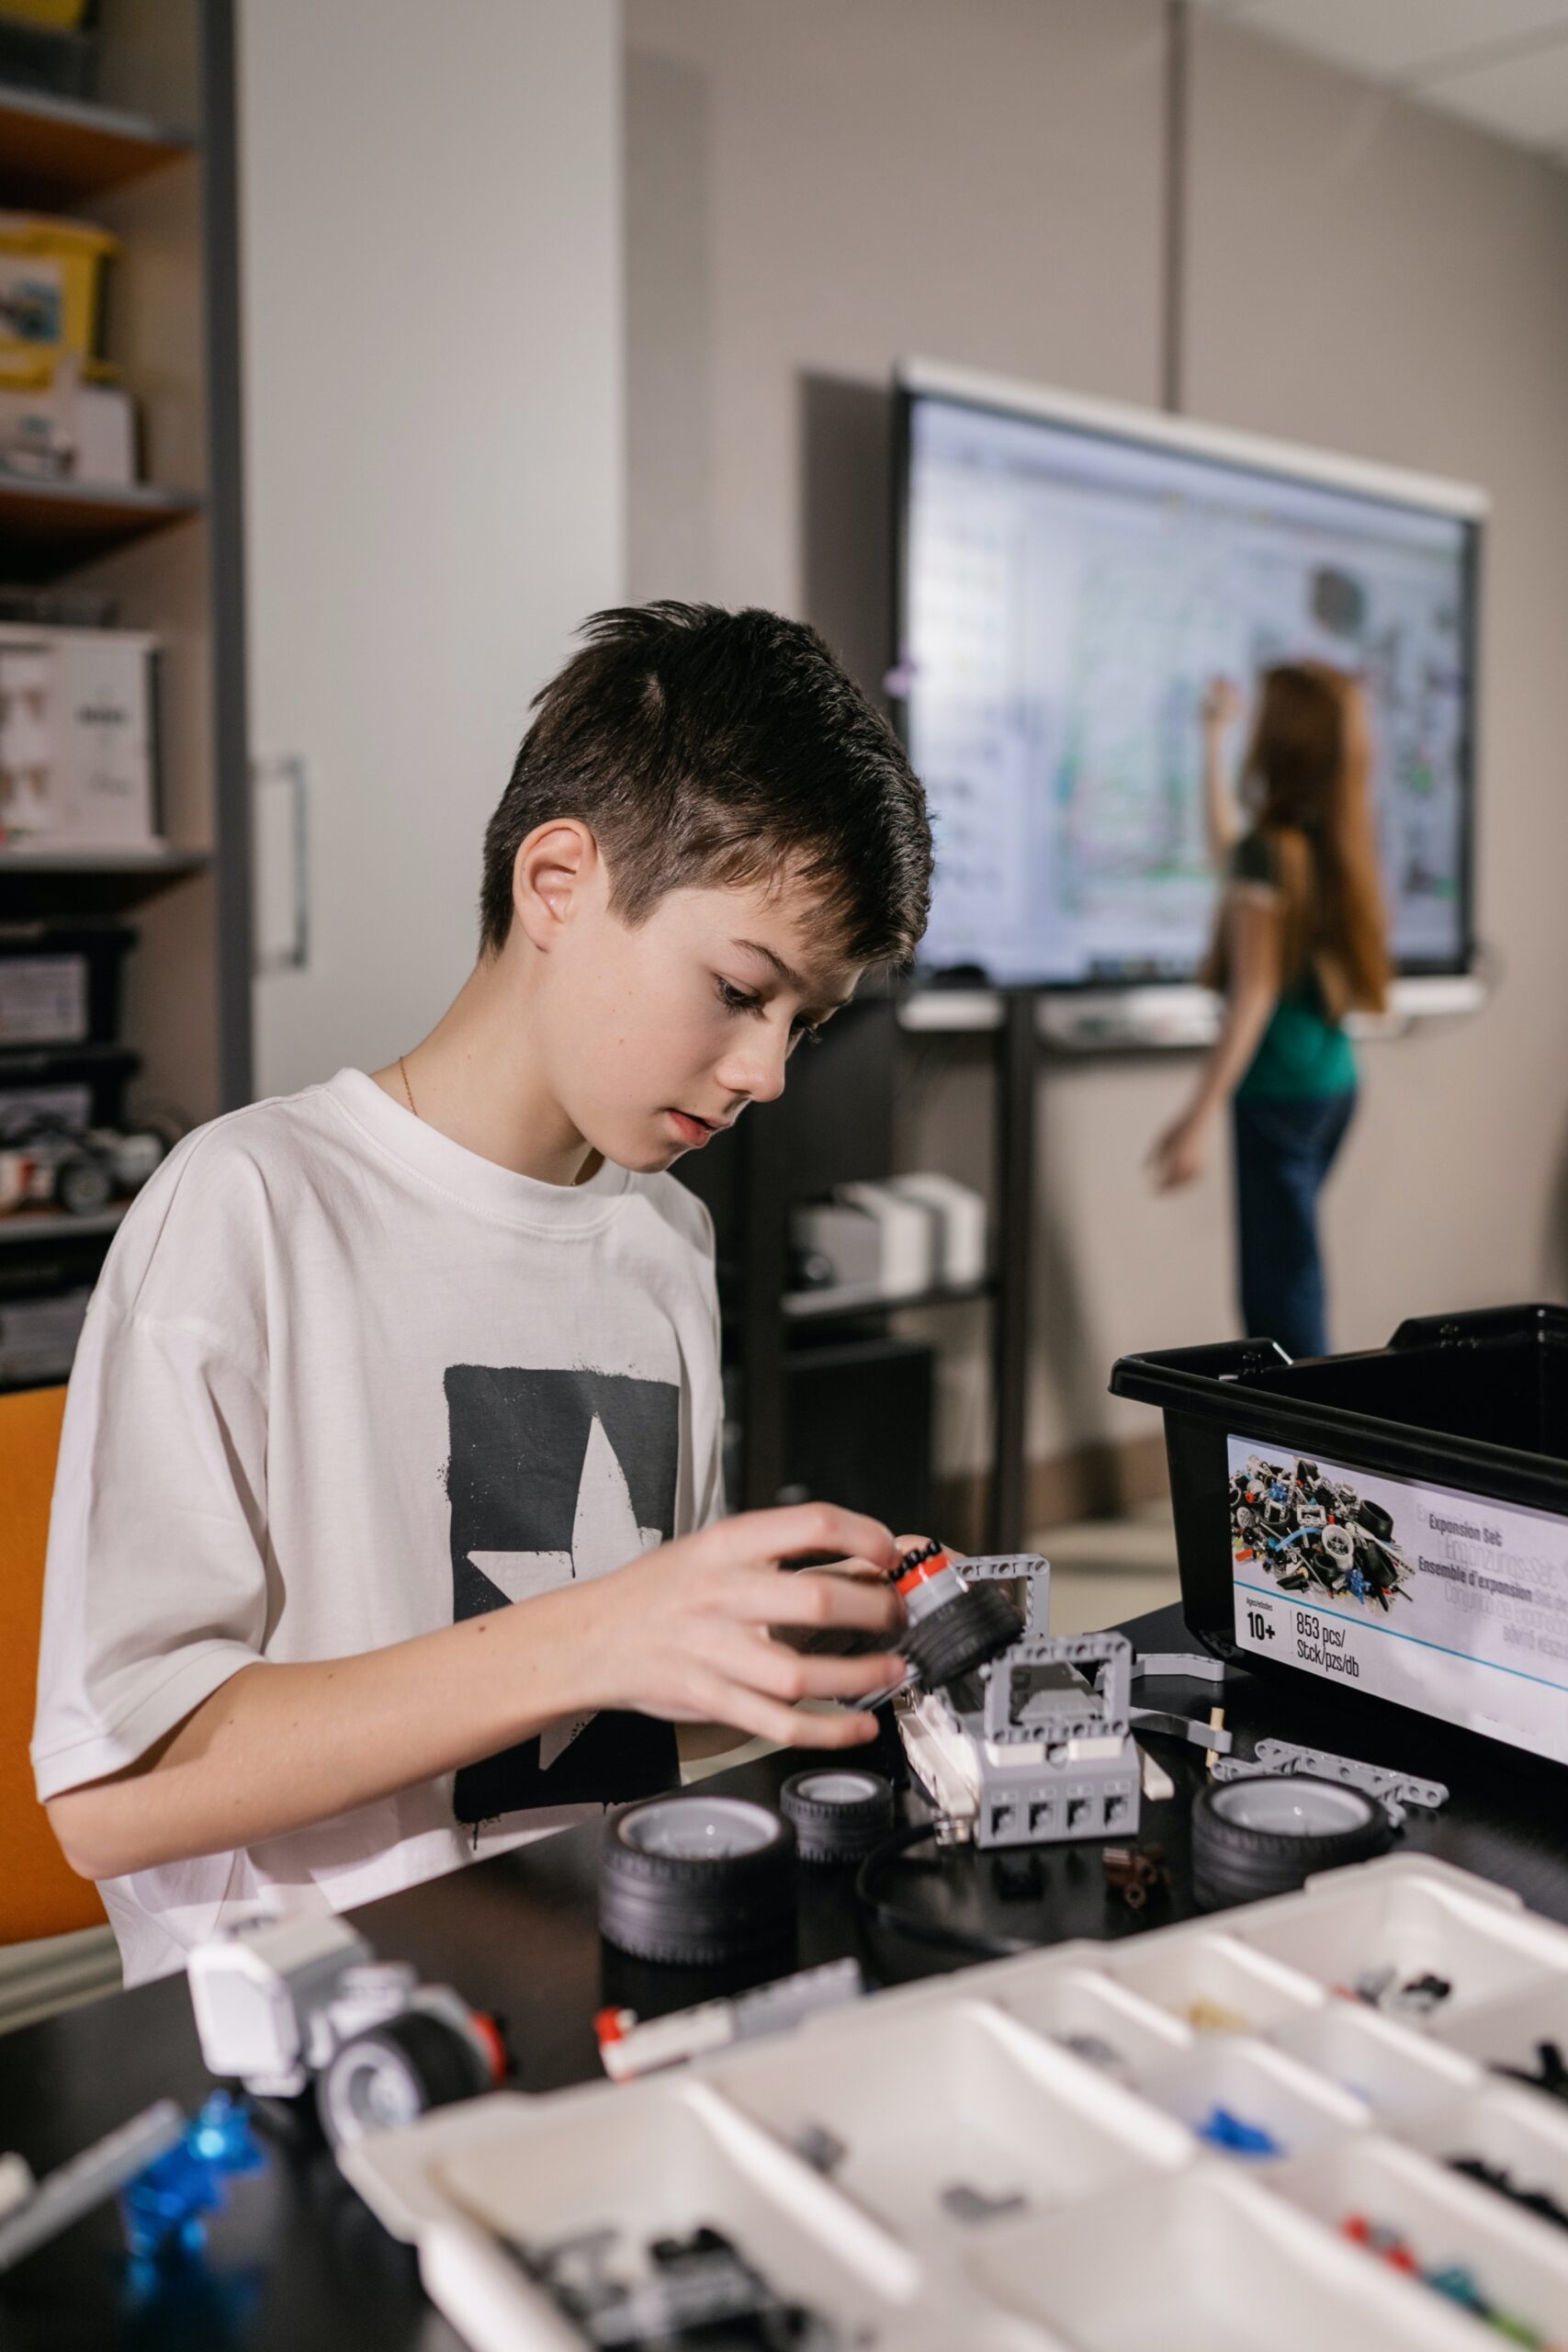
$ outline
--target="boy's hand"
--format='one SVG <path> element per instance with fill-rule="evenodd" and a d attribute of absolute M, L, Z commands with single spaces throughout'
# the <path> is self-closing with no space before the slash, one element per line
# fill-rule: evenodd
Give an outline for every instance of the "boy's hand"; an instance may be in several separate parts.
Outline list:
<path fill-rule="evenodd" d="M 665 1546 L 579 1590 L 592 1617 L 593 1679 L 598 1704 L 631 1708 L 672 1722 L 719 1722 L 786 1746 L 848 1747 L 875 1738 L 876 1725 L 871 1713 L 795 1712 L 802 1699 L 850 1700 L 889 1688 L 903 1676 L 905 1661 L 890 1649 L 852 1657 L 806 1655 L 772 1637 L 770 1628 L 847 1629 L 893 1637 L 903 1623 L 903 1606 L 890 1580 L 901 1555 L 892 1534 L 876 1521 L 834 1507 L 816 1503 L 738 1515 Z M 788 1571 L 780 1564 L 801 1555 L 841 1554 L 830 1569 Z"/>

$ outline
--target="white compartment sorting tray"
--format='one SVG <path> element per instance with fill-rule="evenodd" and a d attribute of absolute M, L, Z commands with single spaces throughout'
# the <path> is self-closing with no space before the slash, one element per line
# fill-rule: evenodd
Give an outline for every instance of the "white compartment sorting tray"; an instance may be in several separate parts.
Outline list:
<path fill-rule="evenodd" d="M 1201 2138 L 1219 2113 L 1267 2134 L 1274 2143 L 1277 2158 L 1294 2156 L 1366 2128 L 1366 2106 L 1262 2041 L 1210 2035 L 1173 2067 L 1146 2075 L 1140 2084 L 1145 2097 Z M 1244 2162 L 1273 2161 L 1269 2152 L 1224 2151 Z"/>
<path fill-rule="evenodd" d="M 1248 1949 L 1235 1935 L 1218 1928 L 1181 1930 L 1167 1942 L 1152 1938 L 1114 1946 L 1106 1965 L 1114 1979 L 1160 2007 L 1198 2032 L 1260 2032 L 1278 2019 L 1322 2006 L 1325 1995 L 1311 1978 L 1267 1955 Z"/>
<path fill-rule="evenodd" d="M 1547 2346 L 1559 2343 L 1568 2317 L 1568 2236 L 1516 2211 L 1504 2199 L 1418 2153 L 1382 2138 L 1370 2137 L 1280 2168 L 1272 2177 L 1280 2191 L 1338 2232 L 1355 2216 L 1396 2233 L 1423 2271 L 1462 2268 L 1495 2310 L 1534 2330 Z M 1370 2267 L 1387 2267 L 1380 2255 L 1351 2247 Z M 1430 2286 L 1412 2280 L 1436 2304 L 1450 2301 Z M 1504 2340 L 1488 2328 L 1487 2341 Z"/>
<path fill-rule="evenodd" d="M 1281 1903 L 1236 1921 L 1234 1931 L 1249 1946 L 1305 1973 L 1331 1990 L 1349 1993 L 1368 1974 L 1392 1970 L 1395 1987 L 1430 1973 L 1447 1982 L 1452 1989 L 1426 2022 L 1520 1990 L 1560 1966 L 1559 1933 L 1519 1909 L 1475 1898 L 1450 1885 L 1409 1875 L 1382 1883 L 1370 1877 L 1357 1885 L 1354 1873 L 1337 1873 L 1291 1905 Z M 1398 2011 L 1385 2001 L 1383 2008 L 1404 2022 L 1424 2022 L 1417 2014 Z"/>
<path fill-rule="evenodd" d="M 844 2326 L 874 2327 L 896 2310 L 910 2321 L 921 2278 L 918 2262 L 829 2191 L 812 2170 L 784 2154 L 702 2082 L 681 2080 L 634 2087 L 621 2098 L 559 2113 L 507 2141 L 448 2156 L 441 2166 L 441 2184 L 464 2217 L 535 2247 L 588 2229 L 613 2223 L 633 2248 L 652 2239 L 682 2235 L 705 2223 L 729 2235 L 782 2294 L 810 2303 Z"/>
<path fill-rule="evenodd" d="M 824 2144 L 840 2152 L 823 2167 L 836 2188 L 915 2246 L 944 2235 L 965 2234 L 1002 2209 L 1047 2210 L 1107 2193 L 1145 2168 L 1179 2167 L 1192 2154 L 1186 2132 L 994 2007 L 957 1999 L 944 2007 L 896 2012 L 885 2021 L 843 2011 L 837 2030 L 760 2045 L 724 2067 L 724 2095 L 791 2146 Z"/>
<path fill-rule="evenodd" d="M 1061 2044 L 1075 2055 L 1124 2081 L 1139 2069 L 1171 2063 L 1192 2046 L 1193 2033 L 1172 2015 L 1088 1966 L 1013 1974 L 1009 1980 L 993 1979 L 988 1998 L 1024 2025 Z"/>
<path fill-rule="evenodd" d="M 626 2086 L 600 2083 L 535 2098 L 499 2093 L 356 2143 L 339 2161 L 389 2229 L 416 2243 L 430 2293 L 476 2352 L 563 2352 L 587 2344 L 510 2251 L 604 2227 L 637 2258 L 650 2239 L 712 2225 L 785 2297 L 822 2315 L 842 2352 L 1463 2352 L 1502 2340 L 1455 2303 L 1349 2242 L 1340 2226 L 1352 2212 L 1406 2236 L 1422 2263 L 1466 2265 L 1499 2309 L 1568 2347 L 1568 2233 L 1446 2162 L 1472 2154 L 1568 2205 L 1568 2107 L 1486 2071 L 1555 2040 L 1568 2055 L 1568 1933 L 1454 1868 L 1406 1853 L 1325 1876 L 1294 1894 L 1204 1918 L 962 1969 L 820 2015 L 791 2035 L 735 2044 L 683 2069 Z M 1450 1978 L 1453 1991 L 1430 2017 L 1399 2017 L 1335 1994 L 1347 1971 L 1384 1965 Z M 1193 2136 L 1218 2106 L 1273 2134 L 1289 2153 L 1275 2159 L 1222 2154 Z"/>
<path fill-rule="evenodd" d="M 1473 2063 L 1354 2002 L 1333 2001 L 1321 2010 L 1280 2021 L 1269 2030 L 1269 2040 L 1323 2080 L 1351 2095 L 1383 2120 L 1445 2108 L 1476 2088 L 1483 2076 Z"/>
<path fill-rule="evenodd" d="M 1477 2352 L 1472 2327 L 1389 2270 L 1368 2278 L 1357 2267 L 1374 2268 L 1358 2250 L 1301 2220 L 1266 2189 L 1217 2165 L 1201 2165 L 1168 2182 L 1145 2183 L 1133 2194 L 1100 2204 L 1091 2214 L 1056 2216 L 1029 2225 L 999 2224 L 968 2256 L 970 2272 L 987 2294 L 1052 2329 L 1084 2352 Z"/>
<path fill-rule="evenodd" d="M 1446 2108 L 1403 2118 L 1397 2136 L 1438 2162 L 1449 2164 L 1461 2157 L 1474 2158 L 1506 2176 L 1517 2188 L 1546 2193 L 1568 2214 L 1568 2109 L 1532 2092 L 1493 2077 L 1471 2095 Z"/>
<path fill-rule="evenodd" d="M 1553 2042 L 1568 2061 L 1568 1973 L 1540 1975 L 1506 1997 L 1435 2019 L 1431 2030 L 1444 2046 L 1464 2053 L 1491 2068 L 1534 2067 L 1541 2043 Z M 1560 2103 L 1560 2111 L 1568 2113 L 1568 2104 Z"/>

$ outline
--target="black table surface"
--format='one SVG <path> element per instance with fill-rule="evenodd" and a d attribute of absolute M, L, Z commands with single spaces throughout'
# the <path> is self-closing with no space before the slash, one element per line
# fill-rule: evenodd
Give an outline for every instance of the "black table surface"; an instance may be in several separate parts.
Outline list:
<path fill-rule="evenodd" d="M 422 2294 L 412 2249 L 394 2243 L 343 2182 L 325 2150 L 271 2139 L 265 2170 L 232 2182 L 227 2210 L 209 2223 L 208 2251 L 141 2278 L 128 2266 L 115 2207 L 105 2207 L 0 2278 L 0 2345 L 6 2352 L 78 2352 L 78 2347 L 331 2352 L 457 2352 L 458 2339 Z M 600 1943 L 596 1922 L 597 1822 L 366 1906 L 353 1916 L 382 1956 L 404 1959 L 504 2019 L 522 2089 L 545 2091 L 601 2076 L 592 2018 L 608 2002 L 650 2015 L 737 1988 L 743 1976 L 639 1965 Z M 0 2150 L 19 2149 L 39 2176 L 157 2098 L 172 2096 L 192 2109 L 209 2091 L 183 1975 L 87 2004 L 0 2040 Z M 1134 1914 L 1106 1886 L 1098 1844 L 1037 1848 L 1027 1890 L 1010 1887 L 995 1856 L 920 1847 L 891 1873 L 888 1890 L 900 1903 L 953 1925 L 1038 1943 L 1143 1933 L 1191 1913 L 1187 1812 L 1204 1769 L 1200 1751 L 1160 1737 L 1152 1748 L 1178 1783 L 1174 1801 L 1145 1806 L 1140 1838 L 1162 1843 L 1172 1866 L 1173 1889 Z M 1568 1775 L 1505 1758 L 1459 1787 L 1439 1816 L 1411 1815 L 1402 1841 L 1515 1889 L 1534 1910 L 1568 1924 Z M 961 1956 L 863 1920 L 845 1872 L 803 1869 L 796 1945 L 752 1973 L 755 1980 L 853 1953 L 873 1983 L 888 1984 L 964 1964 Z M 1443 1777 L 1440 1735 L 1420 1755 L 1383 1753 L 1359 1732 L 1352 1701 L 1295 1693 L 1233 1672 L 1223 1691 L 1228 1727 L 1247 1736 L 1273 1734 Z M 809 1758 L 773 1754 L 716 1777 L 705 1786 L 773 1801 L 784 1778 Z M 1170 1607 L 1123 1626 L 1140 1653 L 1191 1649 L 1179 1610 Z M 1216 1690 L 1192 1681 L 1146 1682 L 1134 1693 L 1140 1702 L 1205 1718 Z"/>

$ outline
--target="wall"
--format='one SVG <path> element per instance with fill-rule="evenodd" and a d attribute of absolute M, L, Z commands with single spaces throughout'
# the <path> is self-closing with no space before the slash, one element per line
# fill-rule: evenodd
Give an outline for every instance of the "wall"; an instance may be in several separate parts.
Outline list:
<path fill-rule="evenodd" d="M 887 646 L 885 385 L 896 358 L 917 353 L 1152 404 L 1159 399 L 1163 10 L 1147 0 L 627 0 L 627 211 L 630 590 L 770 602 L 817 619 L 871 684 Z M 1404 1313 L 1561 1293 L 1568 931 L 1555 906 L 1568 858 L 1568 797 L 1558 791 L 1559 747 L 1568 737 L 1568 669 L 1555 649 L 1568 599 L 1568 480 L 1559 459 L 1568 398 L 1568 175 L 1236 28 L 1204 20 L 1196 28 L 1185 339 L 1190 413 L 1487 483 L 1497 501 L 1486 605 L 1480 923 L 1501 952 L 1495 998 L 1480 1019 L 1367 1050 L 1365 1106 L 1326 1212 L 1340 1346 L 1379 1343 Z M 1190 1193 L 1156 1201 L 1141 1162 L 1190 1084 L 1192 1063 L 1175 1059 L 1051 1069 L 1040 1082 L 1043 1224 L 1030 1450 L 1043 1463 L 1149 1436 L 1147 1416 L 1103 1393 L 1118 1352 L 1221 1335 L 1233 1327 L 1226 1154 Z M 978 1052 L 923 1046 L 905 1090 L 905 1161 L 984 1175 L 989 1105 Z M 957 1330 L 944 1416 L 946 1468 L 973 1461 L 985 1425 L 975 1393 L 983 1336 L 977 1317 Z"/>
<path fill-rule="evenodd" d="M 350 1062 L 374 1068 L 424 1035 L 472 966 L 481 832 L 507 776 L 534 691 L 562 660 L 575 622 L 623 593 L 620 21 L 616 0 L 466 0 L 458 12 L 412 0 L 242 0 L 240 74 L 248 582 L 253 749 L 261 758 L 301 757 L 308 771 L 310 956 L 307 970 L 265 976 L 255 986 L 258 1091 L 288 1091 Z"/>

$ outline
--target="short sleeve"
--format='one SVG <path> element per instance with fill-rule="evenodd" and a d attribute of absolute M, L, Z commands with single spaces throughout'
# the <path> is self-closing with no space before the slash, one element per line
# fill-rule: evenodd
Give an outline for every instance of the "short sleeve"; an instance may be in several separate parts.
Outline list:
<path fill-rule="evenodd" d="M 265 1521 L 265 1404 L 252 1370 L 225 1351 L 221 1334 L 196 1317 L 152 1318 L 99 1294 L 89 1313 L 69 1389 L 51 1512 L 32 1759 L 40 1800 L 130 1766 L 241 1668 L 259 1660 L 268 1624 Z"/>
<path fill-rule="evenodd" d="M 1232 891 L 1239 895 L 1259 898 L 1271 904 L 1278 896 L 1280 886 L 1271 845 L 1261 832 L 1252 831 L 1244 836 L 1235 846 L 1229 863 L 1227 881 Z"/>

